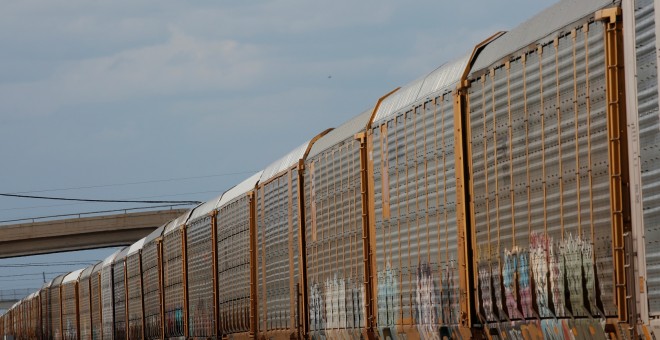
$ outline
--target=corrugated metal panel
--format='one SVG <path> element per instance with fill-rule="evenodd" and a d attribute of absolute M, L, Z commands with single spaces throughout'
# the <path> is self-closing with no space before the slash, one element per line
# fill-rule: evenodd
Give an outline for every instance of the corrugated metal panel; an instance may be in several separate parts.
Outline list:
<path fill-rule="evenodd" d="M 162 236 L 163 232 L 164 232 L 165 228 L 170 222 L 168 222 L 157 229 L 148 235 L 146 236 L 144 241 L 145 245 Z"/>
<path fill-rule="evenodd" d="M 65 276 L 65 274 L 62 274 L 54 279 L 49 289 L 49 297 L 50 301 L 49 305 L 50 323 L 51 334 L 54 339 L 62 339 L 61 320 L 61 302 L 60 287 L 61 283 Z"/>
<path fill-rule="evenodd" d="M 306 160 L 305 173 L 305 191 L 307 275 L 308 279 L 307 291 L 309 298 L 310 331 L 313 338 L 352 339 L 360 338 L 361 329 L 366 325 L 364 271 L 362 229 L 362 213 L 360 147 L 360 142 L 354 139 L 354 134 L 360 129 L 364 130 L 371 115 L 371 109 L 342 126 L 332 131 L 316 142 Z M 320 143 L 324 145 L 315 150 Z"/>
<path fill-rule="evenodd" d="M 216 207 L 219 208 L 227 204 L 237 198 L 254 189 L 259 180 L 263 176 L 263 171 L 260 171 L 243 181 L 239 184 L 233 187 L 226 192 L 224 194 Z"/>
<path fill-rule="evenodd" d="M 128 335 L 129 339 L 142 339 L 142 318 L 143 314 L 142 305 L 142 295 L 143 297 L 141 278 L 141 255 L 140 250 L 142 250 L 144 238 L 134 244 L 129 251 L 126 258 L 126 274 L 127 290 L 128 326 Z"/>
<path fill-rule="evenodd" d="M 266 182 L 278 174 L 288 169 L 297 163 L 303 157 L 306 150 L 310 142 L 307 142 L 292 151 L 288 154 L 277 161 L 273 163 L 263 170 L 263 172 L 260 178 L 260 182 L 262 183 Z"/>
<path fill-rule="evenodd" d="M 315 142 L 310 151 L 308 158 L 311 158 L 345 140 L 353 137 L 357 133 L 364 130 L 369 121 L 373 108 L 370 108 L 359 115 L 353 118 L 335 129 L 334 129 Z"/>
<path fill-rule="evenodd" d="M 184 300 L 183 271 L 183 240 L 182 236 L 183 230 L 179 229 L 180 225 L 184 223 L 188 214 L 176 219 L 167 226 L 163 239 L 163 267 L 165 316 L 165 332 L 164 336 L 167 338 L 184 336 L 184 319 L 185 321 Z"/>
<path fill-rule="evenodd" d="M 146 242 L 142 250 L 142 266 L 143 294 L 145 322 L 145 339 L 149 340 L 161 338 L 161 298 L 160 275 L 160 265 L 161 259 L 159 255 L 158 242 Z M 160 231 L 165 229 L 161 226 Z M 156 235 L 152 240 L 158 237 Z"/>
<path fill-rule="evenodd" d="M 77 270 L 72 272 L 66 275 L 63 280 L 63 283 L 68 283 L 74 281 L 76 281 L 79 277 L 83 270 L 84 269 L 79 269 Z"/>
<path fill-rule="evenodd" d="M 126 256 L 130 256 L 141 250 L 145 242 L 145 238 L 142 238 L 130 246 L 126 255 Z"/>
<path fill-rule="evenodd" d="M 219 204 L 223 195 L 221 193 L 221 195 L 200 205 L 193 210 L 189 219 L 190 221 L 196 220 L 196 219 L 207 215 L 216 208 Z"/>
<path fill-rule="evenodd" d="M 89 278 L 89 277 L 96 266 L 97 265 L 103 262 L 98 262 L 97 264 L 91 265 L 84 269 L 80 276 L 80 279 L 85 279 Z"/>
<path fill-rule="evenodd" d="M 187 229 L 187 256 L 186 254 L 188 277 L 187 287 L 188 293 L 188 314 L 189 338 L 204 339 L 210 338 L 216 335 L 216 327 L 214 313 L 214 302 L 213 279 L 214 277 L 212 269 L 214 260 L 212 254 L 213 245 L 212 228 L 212 218 L 206 213 L 188 223 Z"/>
<path fill-rule="evenodd" d="M 249 191 L 254 189 L 261 173 L 257 173 L 249 179 L 228 191 L 223 197 L 222 203 L 218 210 L 217 228 L 218 270 L 218 282 L 220 325 L 223 334 L 229 334 L 244 333 L 250 330 L 249 318 L 250 312 L 250 200 L 247 195 Z"/>
<path fill-rule="evenodd" d="M 173 220 L 167 224 L 163 233 L 163 235 L 169 234 L 171 232 L 178 229 L 181 225 L 185 224 L 192 212 L 194 210 L 192 209 Z"/>
<path fill-rule="evenodd" d="M 426 75 L 413 81 L 386 98 L 382 101 L 374 118 L 374 122 L 377 122 L 391 115 L 400 109 L 409 105 L 416 99 L 421 89 Z"/>
<path fill-rule="evenodd" d="M 112 264 L 116 256 L 121 252 L 123 248 L 116 251 L 106 258 L 102 263 L 102 267 L 104 267 L 108 266 Z"/>
<path fill-rule="evenodd" d="M 426 97 L 437 92 L 438 92 L 459 81 L 466 67 L 471 55 L 471 52 L 462 57 L 441 66 L 428 75 L 424 81 L 423 85 L 415 101 L 427 99 Z"/>
<path fill-rule="evenodd" d="M 654 0 L 635 0 L 636 44 L 637 79 L 639 128 L 643 215 L 646 250 L 646 266 L 649 312 L 651 316 L 660 316 L 660 246 L 660 209 L 656 208 L 660 205 L 660 172 L 660 120 L 658 105 L 657 57 L 655 27 L 655 17 Z"/>
<path fill-rule="evenodd" d="M 82 272 L 82 268 L 67 275 L 62 282 L 62 287 L 61 291 L 62 297 L 62 307 L 63 339 L 78 339 L 78 327 L 77 323 L 78 317 L 78 303 L 76 294 L 77 288 L 77 280 Z"/>
<path fill-rule="evenodd" d="M 258 259 L 257 263 L 259 306 L 259 331 L 292 330 L 297 316 L 295 285 L 299 279 L 298 250 L 298 182 L 297 167 L 287 172 L 282 173 L 277 177 L 265 184 L 260 183 L 257 195 L 257 255 Z M 302 157 L 301 152 L 296 152 L 284 159 L 291 159 Z M 279 162 L 281 168 L 295 164 L 290 161 Z"/>
<path fill-rule="evenodd" d="M 79 307 L 80 329 L 80 340 L 92 340 L 91 305 L 91 301 L 90 276 L 93 270 L 96 265 L 92 265 L 88 267 L 81 273 L 79 281 Z"/>
<path fill-rule="evenodd" d="M 439 67 L 429 74 L 416 80 L 405 86 L 385 99 L 381 104 L 374 118 L 374 122 L 378 122 L 389 117 L 401 110 L 407 108 L 415 102 L 421 100 L 427 99 L 427 97 L 458 82 L 469 61 L 470 53 L 458 59 L 445 64 Z"/>
<path fill-rule="evenodd" d="M 599 9 L 613 5 L 617 1 L 609 0 L 563 0 L 546 9 L 487 45 L 479 55 L 472 68 L 472 72 L 476 72 L 489 67 L 490 65 L 512 53 L 545 37 L 551 32 L 557 31 L 582 18 L 591 16 Z"/>
<path fill-rule="evenodd" d="M 113 303 L 114 305 L 114 313 L 113 317 L 114 325 L 114 340 L 121 340 L 126 339 L 126 322 L 127 324 L 126 315 L 127 304 L 126 287 L 126 269 L 125 264 L 126 254 L 128 253 L 129 247 L 125 247 L 116 257 L 113 262 L 112 269 L 113 281 L 112 286 L 114 297 Z"/>

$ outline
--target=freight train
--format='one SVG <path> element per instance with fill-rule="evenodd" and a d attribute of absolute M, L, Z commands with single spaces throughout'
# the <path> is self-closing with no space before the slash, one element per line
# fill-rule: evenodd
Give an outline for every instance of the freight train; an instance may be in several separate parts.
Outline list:
<path fill-rule="evenodd" d="M 197 207 L 99 263 L 56 278 L 14 306 L 0 318 L 0 334 L 17 339 L 465 339 L 603 339 L 652 338 L 660 334 L 660 195 L 660 117 L 658 108 L 657 45 L 655 1 L 562 0 L 511 31 L 494 34 L 465 55 L 380 98 L 372 107 L 335 129 L 325 131 L 216 198 Z"/>

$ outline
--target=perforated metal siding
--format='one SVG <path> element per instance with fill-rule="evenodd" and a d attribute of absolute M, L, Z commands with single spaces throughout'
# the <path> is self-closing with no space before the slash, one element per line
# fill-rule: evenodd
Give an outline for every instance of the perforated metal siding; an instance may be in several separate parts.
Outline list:
<path fill-rule="evenodd" d="M 264 185 L 260 185 L 258 190 L 257 215 L 257 265 L 259 312 L 259 331 L 292 330 L 297 327 L 296 303 L 299 302 L 296 295 L 295 286 L 299 279 L 298 246 L 298 171 L 296 169 L 285 172 Z"/>
<path fill-rule="evenodd" d="M 409 331 L 432 334 L 441 326 L 456 327 L 459 323 L 459 285 L 456 216 L 456 182 L 454 162 L 454 129 L 452 88 L 445 89 L 404 108 L 373 127 L 370 142 L 373 152 L 375 220 L 375 249 L 376 253 L 378 325 L 381 336 L 386 336 L 387 331 L 403 328 Z"/>
<path fill-rule="evenodd" d="M 114 304 L 114 314 L 113 318 L 114 324 L 114 340 L 121 340 L 126 339 L 126 285 L 125 258 L 120 258 L 115 260 L 112 266 L 113 268 L 113 282 Z"/>
<path fill-rule="evenodd" d="M 142 288 L 140 268 L 141 263 L 140 251 L 137 251 L 127 256 L 126 261 L 127 288 L 128 300 L 128 335 L 129 339 L 142 339 Z"/>
<path fill-rule="evenodd" d="M 103 331 L 102 333 L 103 339 L 113 339 L 114 335 L 114 321 L 113 306 L 114 302 L 113 283 L 113 276 L 112 265 L 105 265 L 101 271 L 101 283 L 102 305 L 102 315 Z"/>
<path fill-rule="evenodd" d="M 212 218 L 207 215 L 198 218 L 188 224 L 187 231 L 187 237 L 188 285 L 188 316 L 189 332 L 188 336 L 197 339 L 206 339 L 216 335 L 216 329 L 214 311 L 213 274 L 213 257 Z"/>
<path fill-rule="evenodd" d="M 50 292 L 49 287 L 45 286 L 40 290 L 41 314 L 41 334 L 48 340 L 51 336 L 51 323 L 50 302 Z"/>
<path fill-rule="evenodd" d="M 184 294 L 183 279 L 182 234 L 183 230 L 173 229 L 174 230 L 164 236 L 163 246 L 164 290 L 165 312 L 165 338 L 169 337 L 184 336 Z"/>
<path fill-rule="evenodd" d="M 56 340 L 62 340 L 61 317 L 61 301 L 60 288 L 61 282 L 65 275 L 61 275 L 54 279 L 49 292 L 50 305 L 51 325 L 50 324 L 52 338 Z"/>
<path fill-rule="evenodd" d="M 76 298 L 77 284 L 76 280 L 62 284 L 62 299 L 63 336 L 64 340 L 76 340 L 78 337 L 77 312 L 77 296 Z"/>
<path fill-rule="evenodd" d="M 90 277 L 91 311 L 91 339 L 96 340 L 102 339 L 101 338 L 103 323 L 101 319 L 102 307 L 101 275 L 100 270 L 100 266 L 99 264 Z"/>
<path fill-rule="evenodd" d="M 220 207 L 218 212 L 217 229 L 219 310 L 220 316 L 220 328 L 223 334 L 229 334 L 244 333 L 250 330 L 250 223 L 250 200 L 244 192 Z"/>
<path fill-rule="evenodd" d="M 80 329 L 80 340 L 92 340 L 91 325 L 91 308 L 90 304 L 91 300 L 90 279 L 89 272 L 94 267 L 90 267 L 82 274 L 80 279 L 78 288 L 79 292 L 79 307 Z"/>
<path fill-rule="evenodd" d="M 143 267 L 142 271 L 143 289 L 145 324 L 145 339 L 149 340 L 161 338 L 161 310 L 160 275 L 158 241 L 154 240 L 145 244 L 142 250 L 142 262 Z"/>
<path fill-rule="evenodd" d="M 589 24 L 588 31 L 578 25 L 574 38 L 570 33 L 560 37 L 555 48 L 551 37 L 546 40 L 541 54 L 536 50 L 522 51 L 512 57 L 509 66 L 497 64 L 487 73 L 472 81 L 469 91 L 471 164 L 475 231 L 478 253 L 474 255 L 479 269 L 480 307 L 489 322 L 533 317 L 533 306 L 538 304 L 540 317 L 565 316 L 568 308 L 574 317 L 602 315 L 601 305 L 606 316 L 615 316 L 611 242 L 604 46 L 603 24 L 598 22 Z M 537 288 L 536 301 L 531 301 L 533 288 Z M 531 287 L 530 277 L 534 278 L 537 287 Z M 595 272 L 600 286 L 595 284 Z"/>
<path fill-rule="evenodd" d="M 648 300 L 650 314 L 654 316 L 660 315 L 660 246 L 660 190 L 658 186 L 660 182 L 660 120 L 658 109 L 657 58 L 656 45 L 654 0 L 635 0 L 637 81 L 641 172 L 642 170 L 642 190 L 643 218 L 645 230 Z"/>
<path fill-rule="evenodd" d="M 359 338 L 361 329 L 365 326 L 365 286 L 363 253 L 360 148 L 360 143 L 353 136 L 358 130 L 354 130 L 349 134 L 344 134 L 342 141 L 333 136 L 335 144 L 326 146 L 323 151 L 306 160 L 305 180 L 306 244 L 309 312 L 311 337 L 346 338 Z M 367 123 L 359 124 L 363 130 Z"/>

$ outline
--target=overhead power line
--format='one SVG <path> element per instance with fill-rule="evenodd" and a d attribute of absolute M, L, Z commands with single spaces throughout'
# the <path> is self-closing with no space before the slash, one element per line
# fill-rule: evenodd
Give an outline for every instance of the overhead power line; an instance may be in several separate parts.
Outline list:
<path fill-rule="evenodd" d="M 33 199 L 54 200 L 68 201 L 85 202 L 117 203 L 138 203 L 161 204 L 183 203 L 194 204 L 199 204 L 203 202 L 199 201 L 159 201 L 137 200 L 116 200 L 94 199 L 67 198 L 59 197 L 36 196 L 28 195 L 12 194 L 4 193 L 0 193 L 0 196 L 8 197 L 25 198 Z"/>
<path fill-rule="evenodd" d="M 37 193 L 46 192 L 61 191 L 76 190 L 96 188 L 123 186 L 154 183 L 170 182 L 186 180 L 197 179 L 201 179 L 246 174 L 252 174 L 257 171 L 242 171 L 240 172 L 235 172 L 219 174 L 198 176 L 184 177 L 161 179 L 140 181 L 119 183 L 104 184 L 72 187 L 58 188 L 24 191 L 13 192 L 10 194 L 20 194 Z"/>
<path fill-rule="evenodd" d="M 96 203 L 94 202 L 82 202 L 80 203 L 62 204 L 33 206 L 23 207 L 4 208 L 0 208 L 0 211 L 21 210 L 25 210 L 39 208 L 47 208 L 69 206 L 78 205 L 86 203 Z M 222 192 L 224 189 L 219 190 L 209 190 L 205 191 L 184 193 L 174 194 L 161 195 L 140 197 L 135 199 L 148 198 L 165 197 L 180 196 L 191 195 L 195 194 L 218 193 Z M 198 203 L 193 203 L 196 204 Z"/>
<path fill-rule="evenodd" d="M 94 264 L 99 262 L 99 260 L 94 260 L 87 262 L 73 261 L 51 262 L 46 262 L 24 263 L 0 264 L 0 268 L 13 268 L 34 267 L 40 267 L 63 266 L 68 266 L 89 265 Z"/>

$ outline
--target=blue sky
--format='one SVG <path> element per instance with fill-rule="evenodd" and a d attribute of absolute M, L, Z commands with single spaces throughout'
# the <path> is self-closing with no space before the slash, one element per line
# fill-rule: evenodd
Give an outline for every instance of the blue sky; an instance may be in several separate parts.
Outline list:
<path fill-rule="evenodd" d="M 501 1 L 317 1 L 154 1 L 10 0 L 0 4 L 0 155 L 2 159 L 0 193 L 26 192 L 52 196 L 102 199 L 209 200 L 328 127 L 335 127 L 373 105 L 380 96 L 429 72 L 445 62 L 466 54 L 474 45 L 497 31 L 512 28 L 556 1 L 505 0 Z M 77 269 L 82 265 L 14 268 L 1 267 L 8 264 L 100 260 L 112 253 L 111 248 L 93 251 L 0 260 L 0 289 L 41 286 L 40 271 L 49 279 L 59 272 Z M 137 205 L 76 203 L 0 197 L 0 220 L 133 207 Z M 104 187 L 72 189 L 100 185 Z"/>

